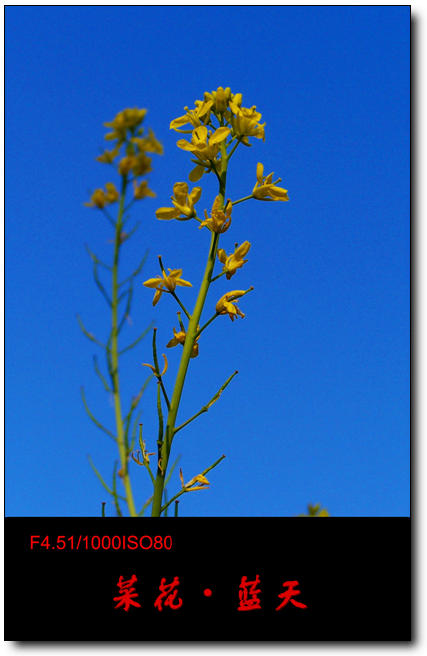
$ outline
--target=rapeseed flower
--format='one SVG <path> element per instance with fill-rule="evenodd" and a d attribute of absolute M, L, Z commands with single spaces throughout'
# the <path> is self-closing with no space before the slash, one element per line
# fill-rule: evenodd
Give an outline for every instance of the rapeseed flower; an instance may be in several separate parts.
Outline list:
<path fill-rule="evenodd" d="M 234 290 L 223 295 L 219 300 L 216 305 L 216 310 L 217 314 L 227 314 L 233 322 L 237 316 L 244 318 L 245 316 L 237 306 L 236 303 L 238 298 L 248 293 L 244 290 Z"/>
<path fill-rule="evenodd" d="M 220 145 L 227 137 L 231 132 L 230 128 L 223 126 L 216 129 L 214 133 L 210 134 L 206 126 L 203 125 L 193 130 L 192 135 L 191 142 L 189 142 L 184 139 L 178 141 L 177 146 L 182 149 L 190 152 L 196 156 L 201 162 L 205 162 L 208 164 L 215 159 L 220 149 Z"/>
<path fill-rule="evenodd" d="M 163 270 L 162 275 L 148 280 L 143 283 L 144 286 L 156 289 L 153 301 L 153 307 L 157 304 L 160 299 L 163 292 L 171 293 L 175 291 L 176 286 L 181 286 L 192 287 L 191 283 L 181 278 L 182 273 L 182 269 L 178 269 L 174 270 L 168 269 L 169 275 Z"/>
<path fill-rule="evenodd" d="M 199 228 L 206 226 L 213 232 L 218 233 L 224 233 L 231 226 L 231 220 L 232 204 L 230 200 L 227 203 L 225 209 L 222 206 L 222 197 L 218 194 L 214 201 L 211 212 L 211 216 L 209 217 L 206 210 L 204 211 L 205 215 L 205 220 L 201 222 Z"/>
<path fill-rule="evenodd" d="M 171 121 L 170 128 L 178 132 L 185 133 L 190 133 L 195 128 L 199 127 L 203 124 L 208 122 L 210 117 L 210 111 L 213 104 L 212 100 L 205 101 L 195 100 L 195 109 L 191 110 L 187 107 L 184 107 L 186 114 Z M 188 124 L 191 125 L 193 129 L 179 129 Z"/>
<path fill-rule="evenodd" d="M 137 201 L 146 197 L 154 197 L 157 195 L 150 189 L 149 189 L 147 181 L 142 181 L 138 184 L 134 179 L 134 197 Z"/>
<path fill-rule="evenodd" d="M 237 110 L 235 115 L 231 120 L 233 128 L 235 134 L 242 138 L 243 143 L 249 144 L 248 143 L 247 137 L 261 138 L 264 142 L 265 138 L 265 130 L 264 132 L 265 123 L 261 125 L 259 122 L 261 119 L 261 113 L 257 112 L 255 105 L 251 108 L 240 107 L 233 107 Z"/>
<path fill-rule="evenodd" d="M 119 147 L 118 149 L 117 147 L 112 150 L 106 150 L 100 155 L 96 158 L 96 160 L 102 163 L 104 163 L 111 164 L 117 156 L 119 152 Z"/>
<path fill-rule="evenodd" d="M 270 173 L 268 176 L 264 177 L 264 168 L 262 164 L 258 162 L 257 167 L 257 182 L 254 187 L 252 193 L 253 197 L 259 200 L 288 201 L 289 199 L 287 190 L 286 190 L 275 185 L 282 180 L 279 178 L 273 183 L 273 173 Z"/>
<path fill-rule="evenodd" d="M 103 124 L 107 127 L 112 128 L 113 131 L 104 136 L 106 140 L 117 140 L 121 145 L 126 139 L 127 130 L 137 128 L 143 120 L 147 112 L 147 109 L 127 108 L 117 114 L 113 120 L 113 121 Z"/>
<path fill-rule="evenodd" d="M 85 206 L 92 207 L 96 207 L 100 209 L 104 208 L 106 205 L 111 204 L 118 201 L 120 195 L 114 184 L 114 183 L 109 182 L 105 184 L 106 191 L 100 189 L 96 189 L 93 193 L 89 202 L 84 203 Z"/>
<path fill-rule="evenodd" d="M 167 343 L 166 347 L 169 348 L 176 346 L 179 344 L 184 345 L 186 337 L 186 334 L 185 330 L 176 331 L 174 327 L 173 329 L 174 337 Z M 198 337 L 194 343 L 192 349 L 190 357 L 193 358 L 198 356 L 199 352 Z"/>
<path fill-rule="evenodd" d="M 229 279 L 236 273 L 237 269 L 242 267 L 247 261 L 244 257 L 248 252 L 251 246 L 250 242 L 246 241 L 241 244 L 238 248 L 236 244 L 235 252 L 227 256 L 226 252 L 223 248 L 218 250 L 218 258 L 221 263 L 224 264 L 223 270 L 226 274 L 226 278 Z"/>
<path fill-rule="evenodd" d="M 196 214 L 194 206 L 200 198 L 202 190 L 200 187 L 194 187 L 188 195 L 188 184 L 185 182 L 178 182 L 174 184 L 173 190 L 174 194 L 171 198 L 173 207 L 162 207 L 156 210 L 156 217 L 160 220 L 169 220 L 171 219 L 186 220 L 193 218 Z"/>
<path fill-rule="evenodd" d="M 156 138 L 153 131 L 150 128 L 148 135 L 144 137 L 132 137 L 131 142 L 135 143 L 140 151 L 141 152 L 146 152 L 158 154 L 163 155 L 163 146 Z"/>

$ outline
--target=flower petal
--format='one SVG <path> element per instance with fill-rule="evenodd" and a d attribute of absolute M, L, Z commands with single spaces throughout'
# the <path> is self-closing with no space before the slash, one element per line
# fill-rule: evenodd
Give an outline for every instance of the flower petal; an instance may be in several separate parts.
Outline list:
<path fill-rule="evenodd" d="M 151 288 L 156 288 L 162 283 L 162 279 L 160 277 L 156 277 L 156 278 L 149 279 L 142 284 L 145 286 Z"/>
<path fill-rule="evenodd" d="M 203 175 L 205 170 L 204 166 L 200 165 L 198 165 L 190 172 L 189 176 L 189 180 L 192 182 L 196 182 L 201 179 Z"/>
<path fill-rule="evenodd" d="M 157 209 L 155 213 L 158 220 L 170 220 L 176 218 L 180 215 L 180 213 L 176 208 L 172 207 L 162 207 Z"/>
<path fill-rule="evenodd" d="M 230 133 L 231 129 L 224 126 L 217 129 L 213 135 L 209 138 L 209 145 L 211 146 L 215 144 L 218 144 L 225 140 Z"/>

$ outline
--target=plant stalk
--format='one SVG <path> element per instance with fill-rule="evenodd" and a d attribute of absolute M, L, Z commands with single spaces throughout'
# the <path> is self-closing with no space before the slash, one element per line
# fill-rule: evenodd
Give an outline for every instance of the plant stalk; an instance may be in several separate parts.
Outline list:
<path fill-rule="evenodd" d="M 120 200 L 117 220 L 115 230 L 114 255 L 112 274 L 112 321 L 111 354 L 113 389 L 115 415 L 117 431 L 117 440 L 120 458 L 121 469 L 119 474 L 125 489 L 126 502 L 129 510 L 130 516 L 137 516 L 131 485 L 128 469 L 128 450 L 125 438 L 121 405 L 119 378 L 119 360 L 118 337 L 118 293 L 119 289 L 118 278 L 118 273 L 119 255 L 121 243 L 121 235 L 123 224 L 124 205 L 127 183 L 127 176 L 123 176 Z"/>
<path fill-rule="evenodd" d="M 220 234 L 212 232 L 207 262 L 195 306 L 188 325 L 185 341 L 168 414 L 160 461 L 158 466 L 154 490 L 152 510 L 152 517 L 160 517 L 162 510 L 164 489 L 166 472 L 174 434 L 177 414 L 194 342 L 197 336 L 199 323 L 209 288 L 215 263 Z M 221 196 L 223 206 L 225 199 L 226 180 L 228 159 L 224 141 L 221 145 L 221 171 L 217 175 L 219 182 L 219 195 Z"/>

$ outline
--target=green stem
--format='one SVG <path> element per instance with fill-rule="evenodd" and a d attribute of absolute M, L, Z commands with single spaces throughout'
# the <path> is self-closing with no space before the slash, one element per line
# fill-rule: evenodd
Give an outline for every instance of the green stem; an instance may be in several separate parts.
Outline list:
<path fill-rule="evenodd" d="M 238 137 L 237 141 L 233 148 L 231 150 L 228 156 L 228 159 L 230 159 L 233 154 L 240 143 L 242 138 L 243 137 Z"/>
<path fill-rule="evenodd" d="M 118 320 L 118 292 L 119 288 L 118 279 L 119 251 L 120 253 L 122 225 L 124 210 L 124 205 L 127 183 L 127 176 L 122 176 L 122 186 L 117 220 L 115 228 L 114 255 L 112 275 L 112 319 L 111 352 L 112 376 L 115 414 L 117 430 L 117 440 L 120 458 L 121 468 L 121 477 L 125 490 L 126 502 L 131 516 L 137 516 L 133 496 L 128 469 L 128 452 L 125 436 L 121 405 L 119 378 Z"/>
<path fill-rule="evenodd" d="M 205 302 L 215 264 L 220 233 L 212 232 L 208 256 L 204 274 L 200 287 L 196 303 L 188 325 L 185 342 L 170 404 L 161 454 L 161 461 L 158 466 L 153 498 L 152 516 L 157 517 L 161 515 L 165 477 L 175 429 L 175 424 L 185 380 L 193 347 L 197 334 L 200 319 Z M 221 173 L 217 175 L 219 182 L 219 194 L 224 205 L 228 159 L 224 141 L 221 145 Z"/>
<path fill-rule="evenodd" d="M 190 316 L 190 315 L 183 304 L 180 300 L 176 293 L 177 292 L 171 291 L 170 293 L 175 299 L 177 301 L 181 308 L 184 312 L 188 319 L 192 318 Z"/>
<path fill-rule="evenodd" d="M 252 193 L 251 195 L 247 196 L 232 202 L 232 204 L 233 206 L 244 201 L 254 198 L 253 197 Z"/>
<path fill-rule="evenodd" d="M 198 331 L 196 334 L 196 338 L 199 337 L 199 336 L 208 326 L 213 321 L 220 315 L 216 312 Z"/>
<path fill-rule="evenodd" d="M 225 270 L 223 271 L 219 274 L 213 278 L 212 278 L 210 282 L 211 282 L 211 283 L 215 281 L 227 273 L 226 272 Z"/>
<path fill-rule="evenodd" d="M 225 382 L 221 387 L 206 405 L 201 408 L 201 410 L 175 429 L 174 434 L 175 434 L 194 420 L 202 414 L 208 411 L 213 404 L 218 400 L 222 393 L 234 377 L 239 371 L 235 371 Z"/>

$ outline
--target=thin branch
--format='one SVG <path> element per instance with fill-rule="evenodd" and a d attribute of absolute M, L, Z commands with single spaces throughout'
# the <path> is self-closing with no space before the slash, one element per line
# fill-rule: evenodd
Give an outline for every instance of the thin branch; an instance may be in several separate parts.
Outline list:
<path fill-rule="evenodd" d="M 231 157 L 240 143 L 241 143 L 241 138 L 243 137 L 238 137 L 237 141 L 233 148 L 232 149 L 229 153 L 228 155 L 228 159 L 229 161 Z"/>
<path fill-rule="evenodd" d="M 252 195 L 247 196 L 232 202 L 232 206 L 233 206 L 244 201 L 254 198 L 255 197 L 251 194 Z"/>
<path fill-rule="evenodd" d="M 77 313 L 76 317 L 78 321 L 81 330 L 86 337 L 90 340 L 98 345 L 102 348 L 105 349 L 106 347 L 103 343 L 98 340 L 92 333 L 88 332 L 83 323 L 79 315 Z"/>
<path fill-rule="evenodd" d="M 101 208 L 101 210 L 104 215 L 115 229 L 116 226 L 116 223 L 109 213 L 106 209 L 105 207 L 103 208 Z"/>
<path fill-rule="evenodd" d="M 112 271 L 112 267 L 103 262 L 97 255 L 90 250 L 87 244 L 85 244 L 85 247 L 87 251 L 93 262 L 97 261 L 96 262 L 105 268 L 110 271 Z"/>
<path fill-rule="evenodd" d="M 102 476 L 95 466 L 90 456 L 88 455 L 87 457 L 90 465 L 95 474 L 102 485 L 111 496 L 114 496 L 114 493 L 112 489 L 110 489 L 104 480 Z M 125 501 L 126 501 L 125 497 L 121 496 L 122 495 L 117 495 L 117 497 Z"/>
<path fill-rule="evenodd" d="M 112 390 L 108 384 L 107 381 L 100 370 L 98 363 L 98 360 L 95 354 L 93 357 L 94 368 L 95 372 L 98 376 L 103 384 L 104 388 L 107 392 L 112 392 Z"/>
<path fill-rule="evenodd" d="M 165 480 L 165 485 L 167 485 L 168 484 L 170 480 L 174 470 L 176 467 L 178 463 L 181 458 L 181 455 L 178 455 L 174 462 L 170 468 L 167 476 Z"/>
<path fill-rule="evenodd" d="M 131 238 L 136 231 L 137 231 L 141 224 L 141 222 L 137 222 L 133 228 L 131 229 L 129 233 L 126 233 L 126 241 Z"/>
<path fill-rule="evenodd" d="M 174 435 L 179 431 L 190 423 L 202 414 L 208 411 L 211 406 L 218 400 L 222 393 L 229 384 L 234 377 L 238 373 L 237 369 L 225 382 L 222 386 L 207 404 L 203 406 L 201 410 L 185 422 L 179 426 L 174 430 Z"/>
<path fill-rule="evenodd" d="M 133 414 L 139 403 L 146 388 L 153 377 L 151 374 L 145 381 L 139 391 L 136 397 L 133 398 L 131 404 L 129 411 L 125 418 L 123 422 L 125 426 L 125 433 L 124 437 L 126 446 L 126 448 L 129 448 L 128 441 L 128 435 L 130 422 Z"/>
<path fill-rule="evenodd" d="M 220 185 L 222 184 L 221 178 L 220 175 L 219 175 L 214 162 L 213 160 L 209 160 L 209 161 L 211 165 L 211 169 L 215 174 L 218 180 Z"/>
<path fill-rule="evenodd" d="M 158 448 L 158 459 L 160 462 L 161 456 L 161 451 L 163 442 L 163 438 L 164 422 L 162 408 L 161 403 L 160 384 L 160 380 L 157 385 L 157 400 L 158 422 L 159 425 L 158 430 L 158 438 L 157 442 Z"/>
<path fill-rule="evenodd" d="M 118 283 L 118 287 L 122 287 L 125 284 L 130 280 L 138 275 L 142 269 L 145 263 L 148 256 L 148 250 L 147 250 L 137 268 L 125 279 L 120 283 Z"/>
<path fill-rule="evenodd" d="M 153 499 L 153 494 L 145 503 L 142 507 L 140 513 L 139 511 L 138 516 L 144 516 L 145 511 L 147 507 L 151 504 Z"/>
<path fill-rule="evenodd" d="M 157 328 L 154 328 L 153 333 L 152 350 L 153 348 L 153 358 L 155 367 L 157 374 L 156 374 L 162 390 L 168 410 L 169 412 L 170 406 L 170 402 L 165 388 L 163 382 L 158 363 L 156 343 L 156 338 Z"/>
<path fill-rule="evenodd" d="M 121 331 L 123 327 L 125 321 L 130 315 L 130 310 L 132 301 L 133 293 L 133 284 L 131 281 L 128 291 L 128 297 L 125 310 L 123 316 L 118 325 L 117 333 L 118 335 Z"/>
<path fill-rule="evenodd" d="M 108 429 L 103 426 L 94 416 L 88 407 L 84 393 L 84 389 L 85 388 L 81 387 L 81 395 L 84 406 L 87 413 L 89 417 L 97 427 L 108 435 L 112 439 L 117 443 L 117 439 L 115 435 Z"/>
<path fill-rule="evenodd" d="M 177 295 L 175 291 L 170 291 L 171 295 L 173 296 L 180 306 L 186 315 L 189 321 L 191 318 L 191 316 L 181 301 Z"/>
<path fill-rule="evenodd" d="M 134 420 L 134 424 L 131 433 L 131 439 L 129 448 L 131 452 L 132 451 L 135 445 L 136 437 L 136 432 L 138 424 L 140 418 L 142 413 L 138 412 Z"/>
<path fill-rule="evenodd" d="M 168 496 L 166 487 L 165 486 L 164 493 L 164 497 L 166 504 L 165 506 L 164 517 L 167 517 L 168 515 L 168 511 L 167 509 L 169 504 L 168 503 Z"/>
<path fill-rule="evenodd" d="M 171 499 L 168 503 L 161 507 L 160 512 L 161 513 L 173 502 L 177 500 L 184 493 L 192 491 L 192 488 L 185 488 L 185 487 L 173 497 Z M 220 463 L 220 462 L 227 456 L 223 455 L 209 467 L 202 472 L 201 474 L 202 476 L 206 475 L 206 474 Z M 208 489 L 207 487 L 203 489 Z"/>
<path fill-rule="evenodd" d="M 220 316 L 219 313 L 216 312 L 197 332 L 195 338 L 196 340 L 200 335 L 208 326 L 211 322 L 219 316 Z"/>
<path fill-rule="evenodd" d="M 215 281 L 221 277 L 225 274 L 226 274 L 226 270 L 223 271 L 219 274 L 210 280 L 210 284 L 211 283 Z"/>
<path fill-rule="evenodd" d="M 117 515 L 121 517 L 122 513 L 119 502 L 118 500 L 119 496 L 117 493 L 117 481 L 116 477 L 117 469 L 118 462 L 116 460 L 114 464 L 113 475 L 113 487 L 112 485 L 114 502 L 116 509 Z"/>
<path fill-rule="evenodd" d="M 106 301 L 110 308 L 111 306 L 112 308 L 112 302 L 107 292 L 101 282 L 98 275 L 98 262 L 94 261 L 93 266 L 93 275 L 95 282 L 95 283 Z"/>
<path fill-rule="evenodd" d="M 144 330 L 136 340 L 126 347 L 120 351 L 119 350 L 119 355 L 121 355 L 127 351 L 132 349 L 152 330 L 154 322 L 151 322 L 149 326 Z"/>

